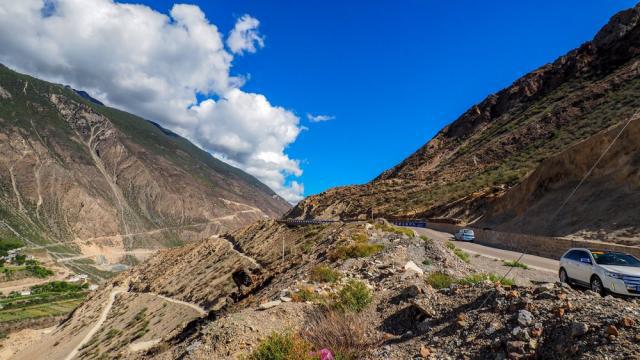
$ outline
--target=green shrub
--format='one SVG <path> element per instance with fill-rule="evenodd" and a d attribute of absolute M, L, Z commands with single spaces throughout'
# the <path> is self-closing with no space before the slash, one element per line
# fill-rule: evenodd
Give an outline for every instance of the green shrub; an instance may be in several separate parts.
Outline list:
<path fill-rule="evenodd" d="M 422 264 L 428 266 L 432 265 L 432 260 L 430 259 L 426 259 L 422 261 Z"/>
<path fill-rule="evenodd" d="M 32 275 L 38 278 L 46 278 L 46 277 L 54 275 L 54 272 L 50 270 L 39 265 L 27 265 L 26 268 L 27 271 L 31 272 Z"/>
<path fill-rule="evenodd" d="M 355 280 L 350 280 L 339 292 L 336 307 L 345 311 L 359 312 L 366 308 L 372 301 L 372 295 L 366 284 L 361 281 Z"/>
<path fill-rule="evenodd" d="M 470 261 L 470 255 L 461 249 L 456 247 L 453 243 L 449 241 L 449 242 L 446 243 L 446 247 L 451 250 L 452 250 L 455 255 L 463 261 L 467 263 L 471 262 Z"/>
<path fill-rule="evenodd" d="M 368 240 L 368 238 L 366 234 L 359 232 L 360 233 L 356 233 L 351 236 L 352 240 L 358 243 L 366 243 Z"/>
<path fill-rule="evenodd" d="M 313 289 L 309 287 L 301 287 L 300 289 L 292 294 L 292 300 L 295 302 L 305 302 L 309 301 L 318 304 L 327 304 L 327 299 L 323 296 L 313 291 Z"/>
<path fill-rule="evenodd" d="M 414 237 L 415 235 L 414 231 L 408 228 L 398 227 L 389 224 L 381 223 L 376 223 L 375 226 L 376 229 L 381 230 L 385 232 L 389 232 L 394 233 L 400 235 L 406 235 L 409 237 Z"/>
<path fill-rule="evenodd" d="M 421 235 L 420 238 L 426 243 L 432 243 L 432 239 L 431 239 L 428 237 L 424 235 Z"/>
<path fill-rule="evenodd" d="M 148 308 L 144 307 L 134 316 L 134 318 L 136 321 L 140 321 L 144 319 L 146 317 L 146 313 L 147 309 Z"/>
<path fill-rule="evenodd" d="M 468 253 L 467 253 L 461 249 L 457 248 L 456 247 L 453 251 L 455 255 L 463 261 L 467 263 L 471 262 L 470 261 L 470 258 Z"/>
<path fill-rule="evenodd" d="M 69 292 L 74 293 L 82 291 L 88 289 L 88 284 L 76 284 L 63 281 L 53 281 L 48 283 L 31 287 L 31 291 L 33 294 L 42 293 L 47 293 L 51 292 L 56 293 L 64 293 Z"/>
<path fill-rule="evenodd" d="M 334 270 L 326 265 L 320 265 L 313 268 L 310 273 L 310 280 L 318 282 L 327 282 L 331 283 L 335 282 L 341 278 L 342 274 L 338 271 Z"/>
<path fill-rule="evenodd" d="M 267 338 L 260 343 L 258 347 L 248 358 L 250 360 L 312 360 L 311 346 L 309 342 L 296 335 L 289 333 L 282 333 L 282 334 L 274 332 Z"/>
<path fill-rule="evenodd" d="M 432 273 L 428 275 L 427 281 L 433 288 L 438 289 L 448 288 L 456 281 L 451 276 L 441 273 L 439 273 L 435 272 L 437 273 Z"/>
<path fill-rule="evenodd" d="M 332 259 L 343 259 L 367 257 L 375 254 L 383 250 L 384 246 L 380 244 L 356 243 L 348 245 L 338 246 L 334 252 L 331 256 Z"/>
<path fill-rule="evenodd" d="M 457 281 L 457 283 L 464 285 L 475 285 L 487 280 L 489 280 L 494 283 L 501 283 L 502 285 L 511 286 L 515 285 L 514 279 L 506 278 L 502 279 L 502 277 L 495 274 L 485 274 L 479 273 L 481 274 L 473 274 L 466 277 Z"/>
<path fill-rule="evenodd" d="M 525 264 L 516 260 L 508 260 L 510 261 L 505 260 L 504 262 L 503 260 L 503 265 L 510 267 L 520 268 L 525 269 L 529 269 L 529 267 Z"/>

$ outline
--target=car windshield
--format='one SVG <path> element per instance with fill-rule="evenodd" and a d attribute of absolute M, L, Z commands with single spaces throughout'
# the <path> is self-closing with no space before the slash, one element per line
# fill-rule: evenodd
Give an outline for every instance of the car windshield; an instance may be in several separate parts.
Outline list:
<path fill-rule="evenodd" d="M 592 254 L 597 264 L 601 265 L 624 266 L 636 267 L 640 267 L 640 260 L 631 255 L 622 253 L 607 252 L 601 251 L 592 251 Z"/>
<path fill-rule="evenodd" d="M 472 233 L 473 235 L 473 231 L 471 230 L 465 230 L 467 229 L 463 230 L 463 233 L 471 235 Z"/>

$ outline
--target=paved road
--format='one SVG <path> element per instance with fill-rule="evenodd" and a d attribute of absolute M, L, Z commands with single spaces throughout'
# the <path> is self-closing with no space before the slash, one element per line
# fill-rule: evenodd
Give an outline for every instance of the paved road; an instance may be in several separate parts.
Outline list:
<path fill-rule="evenodd" d="M 474 254 L 479 254 L 486 257 L 503 260 L 515 260 L 522 254 L 520 253 L 512 251 L 499 249 L 475 243 L 456 241 L 455 245 L 469 253 Z M 533 255 L 526 254 L 521 260 L 521 262 L 535 269 L 548 272 L 557 273 L 559 268 L 559 261 Z M 431 229 L 417 228 L 411 228 L 420 235 L 425 235 L 432 239 L 442 241 L 453 240 L 453 234 L 437 231 Z"/>

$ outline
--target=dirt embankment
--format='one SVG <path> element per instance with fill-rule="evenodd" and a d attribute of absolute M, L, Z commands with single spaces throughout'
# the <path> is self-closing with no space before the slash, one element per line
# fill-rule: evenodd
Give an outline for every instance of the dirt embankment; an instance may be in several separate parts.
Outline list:
<path fill-rule="evenodd" d="M 614 242 L 629 245 L 640 245 L 640 211 L 634 211 L 640 201 L 640 119 L 634 119 L 625 129 L 614 144 L 613 141 L 623 128 L 624 124 L 603 132 L 543 162 L 530 176 L 495 203 L 477 226 L 494 228 L 501 231 L 550 236 L 580 237 L 585 239 Z M 582 184 L 579 183 L 613 142 L 610 149 Z"/>

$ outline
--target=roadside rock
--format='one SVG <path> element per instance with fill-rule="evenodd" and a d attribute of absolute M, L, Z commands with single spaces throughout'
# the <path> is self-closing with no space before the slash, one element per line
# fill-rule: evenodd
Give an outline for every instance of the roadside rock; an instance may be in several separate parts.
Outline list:
<path fill-rule="evenodd" d="M 524 327 L 526 327 L 532 324 L 534 319 L 533 315 L 529 311 L 525 310 L 520 310 L 518 314 L 517 320 L 520 325 Z"/>
<path fill-rule="evenodd" d="M 277 306 L 281 304 L 283 302 L 280 300 L 276 300 L 272 301 L 260 304 L 259 307 L 260 310 L 266 310 Z"/>
<path fill-rule="evenodd" d="M 581 336 L 585 334 L 589 331 L 589 326 L 585 323 L 575 321 L 571 323 L 570 333 L 572 337 L 577 337 Z"/>
<path fill-rule="evenodd" d="M 412 261 L 408 261 L 404 266 L 405 271 L 409 274 L 411 273 L 415 273 L 419 275 L 423 275 L 424 271 L 419 267 Z"/>

